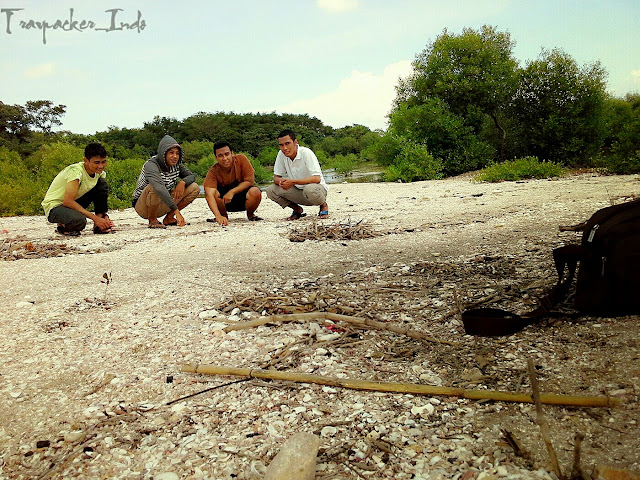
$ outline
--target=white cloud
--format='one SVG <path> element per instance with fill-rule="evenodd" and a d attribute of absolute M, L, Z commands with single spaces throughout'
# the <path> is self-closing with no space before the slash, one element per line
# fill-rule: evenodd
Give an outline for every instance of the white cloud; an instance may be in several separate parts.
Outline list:
<path fill-rule="evenodd" d="M 631 74 L 634 84 L 639 83 L 640 83 L 640 70 L 633 70 L 631 73 Z"/>
<path fill-rule="evenodd" d="M 45 63 L 29 68 L 24 71 L 24 76 L 30 79 L 41 78 L 50 76 L 54 75 L 55 66 L 54 63 Z"/>
<path fill-rule="evenodd" d="M 358 7 L 358 0 L 317 0 L 317 6 L 321 9 L 332 12 L 340 12 L 354 10 Z"/>
<path fill-rule="evenodd" d="M 399 77 L 404 77 L 410 74 L 412 70 L 410 61 L 406 60 L 386 66 L 381 76 L 370 72 L 353 71 L 349 77 L 341 81 L 336 90 L 313 98 L 298 100 L 277 108 L 279 112 L 296 113 L 305 113 L 318 118 L 327 124 L 337 128 L 347 125 L 358 124 L 365 125 L 372 129 L 385 129 L 387 125 L 386 118 L 396 94 L 395 90 Z"/>

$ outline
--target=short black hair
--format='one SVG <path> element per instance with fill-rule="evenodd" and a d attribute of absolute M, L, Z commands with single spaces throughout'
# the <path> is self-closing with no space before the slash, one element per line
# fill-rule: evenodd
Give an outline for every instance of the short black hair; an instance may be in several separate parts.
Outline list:
<path fill-rule="evenodd" d="M 277 138 L 279 138 L 277 139 L 287 136 L 289 136 L 293 142 L 294 141 L 296 140 L 296 134 L 290 129 L 285 129 L 281 131 Z"/>
<path fill-rule="evenodd" d="M 84 157 L 89 160 L 94 157 L 106 158 L 107 154 L 105 147 L 98 143 L 89 143 L 85 148 L 84 153 Z"/>
<path fill-rule="evenodd" d="M 214 150 L 214 157 L 216 154 L 217 150 L 225 147 L 229 147 L 229 150 L 233 152 L 233 149 L 230 144 L 226 141 L 220 141 L 215 143 L 213 148 Z"/>

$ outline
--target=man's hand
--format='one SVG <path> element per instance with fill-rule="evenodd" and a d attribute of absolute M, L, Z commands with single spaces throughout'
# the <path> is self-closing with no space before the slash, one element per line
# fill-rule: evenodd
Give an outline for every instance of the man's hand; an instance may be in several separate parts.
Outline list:
<path fill-rule="evenodd" d="M 179 181 L 174 189 L 171 193 L 172 197 L 176 203 L 180 203 L 178 202 L 183 198 L 185 190 L 185 182 L 181 180 L 182 181 Z"/>
<path fill-rule="evenodd" d="M 293 181 L 289 179 L 281 179 L 280 181 L 280 185 L 283 189 L 287 190 L 294 186 L 295 185 L 294 181 Z"/>
<path fill-rule="evenodd" d="M 224 204 L 227 204 L 231 202 L 234 196 L 234 194 L 232 191 L 228 191 L 222 198 Z"/>
<path fill-rule="evenodd" d="M 115 225 L 113 221 L 112 221 L 107 217 L 99 217 L 98 215 L 94 221 L 95 227 L 96 225 L 99 229 L 104 231 L 114 227 Z"/>
<path fill-rule="evenodd" d="M 224 226 L 228 226 L 229 224 L 228 218 L 221 215 L 216 215 L 216 220 L 219 225 Z"/>

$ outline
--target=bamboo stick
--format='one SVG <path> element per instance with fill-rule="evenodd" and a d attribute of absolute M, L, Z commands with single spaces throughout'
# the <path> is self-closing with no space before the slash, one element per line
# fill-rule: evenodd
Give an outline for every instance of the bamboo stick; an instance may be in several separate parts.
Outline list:
<path fill-rule="evenodd" d="M 551 439 L 549 426 L 543 411 L 540 391 L 534 364 L 532 359 L 528 357 L 528 369 L 532 391 L 532 394 L 536 409 L 536 422 L 538 425 L 555 473 L 557 478 L 560 480 L 565 480 L 560 468 L 556 452 Z"/>
<path fill-rule="evenodd" d="M 364 329 L 368 328 L 387 331 L 408 336 L 417 340 L 421 340 L 430 342 L 457 346 L 457 343 L 437 339 L 422 332 L 392 325 L 361 317 L 357 317 L 326 312 L 310 312 L 308 313 L 302 313 L 286 315 L 275 315 L 254 320 L 230 325 L 224 328 L 223 331 L 227 332 L 260 326 L 268 323 L 297 321 L 304 322 L 311 320 L 320 320 L 343 321 Z"/>
<path fill-rule="evenodd" d="M 231 367 L 223 367 L 212 365 L 195 365 L 185 364 L 181 367 L 183 372 L 213 375 L 227 375 L 246 376 L 256 378 L 318 384 L 360 390 L 376 391 L 428 395 L 451 396 L 477 400 L 489 400 L 522 403 L 534 403 L 531 394 L 506 392 L 486 390 L 472 390 L 454 387 L 446 387 L 418 384 L 370 381 L 366 380 L 336 378 L 303 373 Z M 619 400 L 607 397 L 576 396 L 552 394 L 540 394 L 541 403 L 556 405 L 592 407 L 612 407 L 619 404 Z"/>

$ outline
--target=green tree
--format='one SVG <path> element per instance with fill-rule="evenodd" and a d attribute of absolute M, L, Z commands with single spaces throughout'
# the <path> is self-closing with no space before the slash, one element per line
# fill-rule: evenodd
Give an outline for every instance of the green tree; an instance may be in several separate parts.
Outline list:
<path fill-rule="evenodd" d="M 628 173 L 640 173 L 640 94 L 626 94 L 625 99 L 617 98 L 608 98 L 605 104 L 605 123 L 607 134 L 604 145 L 606 157 L 604 163 L 610 173 L 628 174 Z"/>
<path fill-rule="evenodd" d="M 514 97 L 513 112 L 517 119 L 521 143 L 518 149 L 522 155 L 532 155 L 542 159 L 552 160 L 568 165 L 583 164 L 600 149 L 604 136 L 603 109 L 606 96 L 605 83 L 606 73 L 599 62 L 579 67 L 574 59 L 560 49 L 554 49 L 550 51 L 543 50 L 538 60 L 529 62 L 526 68 L 521 71 L 519 88 Z"/>
<path fill-rule="evenodd" d="M 66 113 L 66 105 L 55 105 L 51 100 L 38 100 L 36 101 L 27 101 L 25 105 L 25 114 L 31 127 L 46 134 L 50 134 L 53 127 L 62 125 L 61 117 Z"/>
<path fill-rule="evenodd" d="M 517 62 L 512 54 L 514 44 L 508 32 L 499 32 L 493 27 L 484 25 L 480 30 L 465 28 L 460 35 L 451 34 L 446 30 L 422 51 L 413 62 L 414 73 L 397 87 L 398 94 L 390 120 L 390 126 L 394 127 L 394 111 L 402 107 L 410 109 L 438 100 L 440 104 L 440 111 L 449 117 L 456 116 L 464 127 L 469 127 L 472 135 L 481 135 L 483 128 L 487 124 L 484 120 L 488 116 L 496 129 L 500 130 L 499 143 L 496 147 L 503 157 L 507 135 L 504 118 L 507 114 L 511 99 L 517 87 Z M 426 144 L 430 151 L 434 152 L 433 145 L 427 139 L 415 138 Z M 430 114 L 435 116 L 439 113 L 437 109 L 432 109 Z M 429 123 L 446 123 L 434 118 Z"/>

